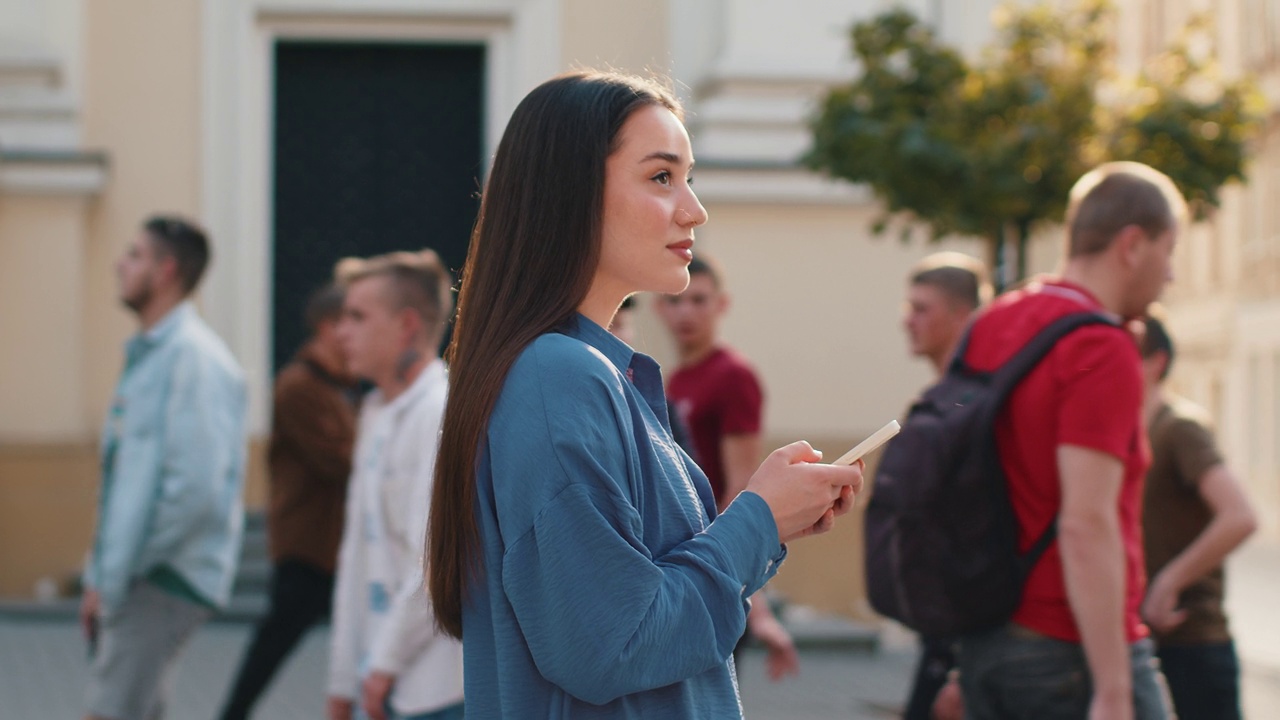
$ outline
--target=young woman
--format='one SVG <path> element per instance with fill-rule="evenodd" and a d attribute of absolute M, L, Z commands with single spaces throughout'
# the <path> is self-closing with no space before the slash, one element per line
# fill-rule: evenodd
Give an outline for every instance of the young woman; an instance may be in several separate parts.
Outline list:
<path fill-rule="evenodd" d="M 450 357 L 450 400 L 444 421 L 428 538 L 428 573 L 436 618 L 447 632 L 463 638 L 467 717 L 727 718 L 741 715 L 730 655 L 745 626 L 747 600 L 776 570 L 788 540 L 827 530 L 850 506 L 861 481 L 861 467 L 830 467 L 804 442 L 772 453 L 737 499 L 719 516 L 706 477 L 672 441 L 658 365 L 605 331 L 622 300 L 634 292 L 680 293 L 687 284 L 695 228 L 708 218 L 689 185 L 693 159 L 677 101 L 665 89 L 635 77 L 579 72 L 555 78 L 532 91 L 517 107 L 496 152 L 465 269 Z"/>

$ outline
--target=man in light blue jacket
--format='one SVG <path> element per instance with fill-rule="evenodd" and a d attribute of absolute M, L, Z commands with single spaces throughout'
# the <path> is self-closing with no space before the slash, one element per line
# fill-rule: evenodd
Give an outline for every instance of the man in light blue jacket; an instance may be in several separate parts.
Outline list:
<path fill-rule="evenodd" d="M 165 679 L 192 633 L 229 599 L 242 532 L 242 490 L 245 460 L 246 391 L 242 371 L 223 342 L 200 318 L 189 300 L 209 261 L 209 245 L 201 229 L 177 218 L 158 217 L 148 220 L 116 266 L 121 300 L 137 315 L 141 328 L 126 344 L 126 360 L 101 438 L 102 479 L 96 535 L 86 572 L 81 618 L 94 657 L 87 701 L 89 718 L 104 720 L 151 720 L 163 716 Z"/>

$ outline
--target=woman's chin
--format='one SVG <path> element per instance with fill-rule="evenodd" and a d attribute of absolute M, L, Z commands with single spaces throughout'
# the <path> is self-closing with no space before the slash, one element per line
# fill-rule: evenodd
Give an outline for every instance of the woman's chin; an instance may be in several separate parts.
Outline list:
<path fill-rule="evenodd" d="M 679 271 L 662 278 L 661 282 L 655 283 L 656 287 L 651 290 L 651 292 L 667 295 L 676 295 L 681 293 L 687 288 L 690 281 L 690 276 L 687 267 L 681 267 Z"/>

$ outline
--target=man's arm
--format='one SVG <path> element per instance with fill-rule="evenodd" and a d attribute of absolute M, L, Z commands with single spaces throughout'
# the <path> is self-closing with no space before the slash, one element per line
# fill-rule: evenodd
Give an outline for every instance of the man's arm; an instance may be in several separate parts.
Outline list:
<path fill-rule="evenodd" d="M 721 497 L 716 498 L 718 509 L 723 511 L 746 486 L 762 460 L 761 438 L 764 404 L 763 390 L 754 372 L 745 367 L 734 367 L 724 380 L 719 392 L 721 397 L 716 406 L 718 417 L 717 424 L 721 440 L 719 448 L 725 486 Z"/>
<path fill-rule="evenodd" d="M 1064 571 L 1068 600 L 1080 633 L 1094 691 L 1090 718 L 1132 718 L 1132 682 L 1129 653 L 1124 627 L 1125 587 L 1125 559 L 1119 522 L 1118 499 L 1123 480 L 1123 465 L 1119 459 L 1106 453 L 1078 446 L 1060 445 L 1057 451 L 1057 461 L 1061 483 L 1062 507 L 1058 523 L 1058 540 Z"/>
<path fill-rule="evenodd" d="M 273 440 L 286 442 L 298 450 L 297 458 L 309 468 L 312 477 L 330 484 L 344 484 L 350 475 L 354 436 L 354 412 L 339 406 L 344 400 L 334 398 L 332 389 L 319 387 L 320 381 L 308 383 L 295 377 L 278 379 L 274 396 L 273 417 Z"/>
<path fill-rule="evenodd" d="M 1228 554 L 1240 545 L 1256 529 L 1257 521 L 1241 486 L 1227 467 L 1220 463 L 1211 467 L 1201 475 L 1197 483 L 1198 491 L 1212 512 L 1212 520 L 1190 545 L 1168 563 L 1153 579 L 1143 606 L 1143 616 L 1158 630 L 1169 631 L 1185 620 L 1186 612 L 1177 608 L 1179 595 L 1188 586 L 1222 564 Z"/>
<path fill-rule="evenodd" d="M 717 499 L 718 510 L 722 511 L 745 487 L 761 461 L 761 439 L 759 433 L 745 433 L 724 436 L 721 443 L 721 456 L 725 482 L 723 497 Z"/>

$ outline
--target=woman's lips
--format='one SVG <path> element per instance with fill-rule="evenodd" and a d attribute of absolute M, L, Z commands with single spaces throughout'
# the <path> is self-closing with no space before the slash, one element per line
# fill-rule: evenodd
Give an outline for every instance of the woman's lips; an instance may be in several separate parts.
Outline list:
<path fill-rule="evenodd" d="M 692 246 L 693 240 L 685 240 L 667 245 L 668 249 L 675 253 L 687 262 L 691 261 L 693 257 Z"/>

